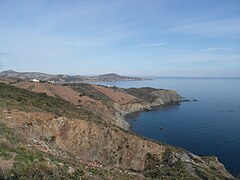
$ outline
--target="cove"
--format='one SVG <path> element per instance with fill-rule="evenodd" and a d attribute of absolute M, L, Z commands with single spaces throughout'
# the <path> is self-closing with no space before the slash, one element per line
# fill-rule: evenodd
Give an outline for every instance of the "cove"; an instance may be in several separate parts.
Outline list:
<path fill-rule="evenodd" d="M 228 171 L 235 176 L 240 174 L 240 79 L 232 79 L 184 78 L 156 78 L 151 81 L 112 82 L 103 84 L 109 84 L 122 87 L 152 87 L 176 90 L 180 95 L 188 99 L 198 101 L 183 102 L 179 105 L 171 105 L 153 109 L 152 111 L 142 112 L 131 118 L 130 122 L 132 129 L 132 131 L 140 135 L 154 140 L 175 146 L 177 146 L 199 155 L 213 155 L 218 157 L 219 161 L 223 163 Z"/>

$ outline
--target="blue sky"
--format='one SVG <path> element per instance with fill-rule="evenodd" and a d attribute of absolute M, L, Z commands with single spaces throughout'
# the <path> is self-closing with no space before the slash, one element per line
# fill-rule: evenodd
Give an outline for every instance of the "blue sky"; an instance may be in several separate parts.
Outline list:
<path fill-rule="evenodd" d="M 38 71 L 50 73 L 81 74 L 86 75 L 113 72 L 126 75 L 159 76 L 185 76 L 240 77 L 240 0 L 234 0 L 134 0 L 36 0 L 0 0 L 0 71 L 11 69 L 18 71 Z"/>

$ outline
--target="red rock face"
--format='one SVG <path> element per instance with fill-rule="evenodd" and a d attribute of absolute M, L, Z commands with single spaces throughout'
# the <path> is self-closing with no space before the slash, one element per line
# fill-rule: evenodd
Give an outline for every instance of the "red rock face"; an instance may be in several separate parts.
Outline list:
<path fill-rule="evenodd" d="M 180 163 L 184 166 L 188 164 L 191 168 L 182 169 L 188 173 L 196 173 L 192 169 L 200 167 L 200 171 L 215 172 L 211 167 L 216 167 L 220 176 L 229 178 L 231 177 L 224 168 L 215 160 L 206 161 L 192 154 L 166 145 L 153 142 L 131 134 L 127 133 L 116 127 L 108 127 L 102 124 L 98 124 L 78 119 L 70 119 L 63 117 L 56 117 L 48 113 L 28 113 L 15 110 L 8 110 L 0 109 L 0 121 L 6 124 L 8 127 L 13 128 L 24 136 L 29 142 L 42 151 L 54 154 L 69 154 L 79 160 L 77 161 L 87 162 L 97 166 L 103 165 L 106 166 L 115 166 L 124 169 L 137 171 L 142 173 L 147 172 L 153 168 L 162 168 L 172 166 L 176 166 L 174 165 Z"/>

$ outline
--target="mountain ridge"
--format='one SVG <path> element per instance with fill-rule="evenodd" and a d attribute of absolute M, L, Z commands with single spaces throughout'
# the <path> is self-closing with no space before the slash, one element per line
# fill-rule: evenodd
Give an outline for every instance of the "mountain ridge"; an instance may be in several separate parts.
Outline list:
<path fill-rule="evenodd" d="M 128 76 L 124 76 L 114 73 L 109 73 L 93 76 L 76 75 L 56 74 L 51 74 L 39 72 L 19 72 L 12 70 L 8 70 L 0 72 L 0 77 L 18 79 L 28 81 L 34 79 L 38 79 L 44 81 L 53 81 L 56 83 L 61 83 L 59 84 L 68 83 L 72 83 L 91 82 L 104 82 L 123 81 L 135 81 L 146 80 L 150 80 L 149 78 L 133 77 Z"/>

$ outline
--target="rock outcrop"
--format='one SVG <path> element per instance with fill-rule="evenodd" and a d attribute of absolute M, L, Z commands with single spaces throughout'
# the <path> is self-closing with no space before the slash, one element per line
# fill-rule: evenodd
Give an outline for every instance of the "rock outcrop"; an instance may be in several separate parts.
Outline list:
<path fill-rule="evenodd" d="M 180 102 L 182 99 L 177 93 L 176 91 L 160 89 L 160 90 L 152 88 L 126 89 L 114 87 L 107 87 L 98 85 L 82 84 L 75 84 L 68 86 L 63 86 L 45 83 L 37 83 L 23 81 L 13 85 L 17 87 L 39 93 L 45 93 L 49 96 L 55 97 L 59 97 L 79 107 L 84 107 L 90 110 L 102 118 L 106 123 L 110 123 L 126 130 L 128 130 L 130 126 L 125 120 L 124 117 L 126 114 L 140 111 L 149 110 L 154 106 L 164 105 L 175 102 Z"/>
<path fill-rule="evenodd" d="M 14 129 L 24 136 L 28 141 L 30 143 L 34 141 L 42 141 L 44 140 L 47 145 L 46 152 L 53 153 L 56 148 L 66 152 L 77 159 L 79 159 L 84 162 L 89 161 L 98 163 L 104 166 L 112 166 L 134 172 L 140 173 L 147 177 L 153 177 L 158 178 L 168 176 L 167 173 L 171 176 L 194 179 L 195 178 L 210 177 L 218 179 L 232 179 L 232 177 L 216 159 L 204 158 L 194 155 L 186 151 L 163 144 L 154 142 L 123 131 L 116 127 L 106 127 L 104 125 L 77 119 L 70 119 L 63 117 L 56 117 L 53 115 L 46 113 L 29 113 L 18 111 L 12 111 L 0 110 L 0 121 L 4 123 L 9 127 Z"/>
<path fill-rule="evenodd" d="M 5 159 L 0 158 L 0 162 L 11 160 L 12 168 L 5 170 L 3 174 L 17 174 L 13 177 L 20 177 L 23 179 L 28 179 L 32 177 L 47 179 L 43 174 L 48 174 L 50 178 L 60 179 L 65 177 L 78 179 L 84 177 L 95 179 L 100 179 L 112 178 L 119 179 L 123 174 L 125 179 L 141 179 L 146 178 L 157 179 L 233 179 L 233 177 L 227 172 L 222 164 L 214 157 L 200 157 L 181 149 L 143 138 L 134 134 L 127 130 L 129 126 L 124 119 L 124 115 L 128 113 L 149 109 L 153 106 L 163 105 L 169 103 L 181 101 L 181 97 L 174 91 L 168 90 L 159 90 L 151 88 L 129 89 L 125 89 L 113 87 L 102 87 L 98 89 L 96 86 L 82 84 L 69 86 L 81 94 L 94 100 L 86 101 L 76 106 L 71 101 L 67 101 L 60 97 L 48 96 L 42 93 L 38 94 L 24 89 L 19 89 L 13 86 L 0 83 L 0 157 L 4 157 Z M 16 158 L 12 157 L 12 153 L 16 153 Z M 79 168 L 82 164 L 86 168 Z M 93 166 L 94 170 L 87 170 Z M 94 172 L 98 174 L 96 178 L 93 173 Z M 103 172 L 111 173 L 109 176 Z M 0 172 L 0 179 L 2 176 L 1 171 Z M 113 175 L 118 172 L 118 176 Z M 85 175 L 86 170 L 89 174 Z"/>

